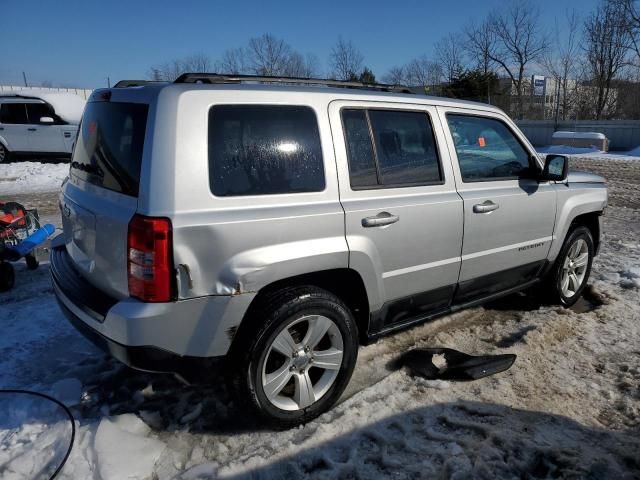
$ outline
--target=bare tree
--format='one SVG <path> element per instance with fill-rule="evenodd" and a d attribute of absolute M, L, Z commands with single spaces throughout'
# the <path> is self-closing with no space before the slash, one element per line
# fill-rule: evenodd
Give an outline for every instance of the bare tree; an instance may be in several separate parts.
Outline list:
<path fill-rule="evenodd" d="M 493 71 L 495 63 L 491 56 L 496 48 L 496 37 L 492 28 L 491 22 L 487 19 L 479 24 L 472 23 L 467 26 L 464 31 L 466 37 L 466 41 L 463 45 L 467 55 L 471 59 L 475 59 L 476 63 L 475 67 L 481 70 L 484 75 L 487 75 Z"/>
<path fill-rule="evenodd" d="M 604 0 L 598 7 L 584 22 L 584 48 L 591 81 L 595 91 L 593 112 L 595 119 L 601 119 L 605 114 L 610 115 L 610 110 L 612 97 L 611 92 L 611 83 L 627 64 L 627 53 L 631 43 L 628 30 L 624 23 L 620 21 L 621 10 L 617 3 Z"/>
<path fill-rule="evenodd" d="M 464 61 L 463 43 L 464 39 L 461 35 L 450 33 L 444 37 L 435 44 L 436 56 L 438 62 L 443 70 L 446 80 L 450 83 L 462 73 L 464 69 L 463 65 Z"/>
<path fill-rule="evenodd" d="M 247 62 L 250 70 L 257 75 L 263 75 L 272 76 L 285 75 L 286 71 L 292 51 L 291 47 L 287 43 L 271 34 L 266 33 L 258 37 L 250 38 L 246 52 Z"/>
<path fill-rule="evenodd" d="M 440 65 L 436 62 L 430 60 L 425 56 L 421 56 L 411 61 L 405 66 L 406 78 L 408 85 L 424 87 L 425 93 L 438 93 L 438 89 L 443 77 L 443 71 Z"/>
<path fill-rule="evenodd" d="M 319 62 L 318 57 L 314 54 L 308 54 L 305 56 L 297 52 L 292 52 L 289 57 L 287 65 L 285 69 L 285 75 L 295 77 L 310 78 L 319 76 Z"/>
<path fill-rule="evenodd" d="M 206 72 L 211 72 L 213 69 L 213 63 L 210 58 L 203 54 L 195 54 L 190 56 L 153 66 L 148 73 L 148 77 L 153 80 L 160 81 L 172 81 L 182 74 L 188 72 L 195 72 L 199 73 Z"/>
<path fill-rule="evenodd" d="M 540 25 L 539 10 L 528 0 L 515 0 L 508 8 L 494 11 L 489 18 L 489 25 L 495 40 L 491 48 L 488 52 L 488 58 L 500 66 L 511 80 L 516 91 L 517 107 L 514 115 L 518 118 L 522 118 L 524 114 L 524 104 L 526 83 L 525 78 L 527 66 L 541 59 L 548 47 L 548 41 L 546 33 Z"/>
<path fill-rule="evenodd" d="M 566 26 L 561 30 L 567 32 L 567 36 L 563 40 L 560 35 L 560 30 L 557 20 L 555 26 L 554 43 L 556 47 L 555 51 L 549 51 L 544 55 L 543 64 L 555 81 L 557 98 L 555 115 L 557 120 L 561 110 L 563 120 L 565 120 L 571 108 L 571 89 L 570 80 L 575 79 L 577 75 L 576 68 L 579 58 L 579 52 L 580 48 L 579 41 L 579 33 L 580 17 L 576 10 L 565 12 L 566 20 Z"/>
<path fill-rule="evenodd" d="M 330 57 L 330 61 L 331 75 L 338 80 L 348 80 L 358 75 L 362 68 L 364 58 L 362 54 L 351 41 L 344 41 L 340 36 L 338 41 L 331 50 Z"/>
<path fill-rule="evenodd" d="M 403 66 L 395 66 L 390 68 L 388 72 L 383 77 L 383 81 L 388 84 L 394 85 L 398 85 L 398 86 L 407 84 L 406 72 L 406 68 Z"/>
<path fill-rule="evenodd" d="M 621 16 L 619 18 L 623 23 L 624 27 L 627 31 L 629 38 L 629 46 L 634 54 L 633 65 L 640 68 L 640 8 L 636 0 L 611 0 L 611 2 L 615 4 L 615 8 L 621 12 Z"/>
<path fill-rule="evenodd" d="M 244 74 L 248 72 L 248 69 L 246 65 L 246 56 L 245 49 L 241 48 L 232 48 L 223 52 L 222 58 L 216 62 L 216 71 L 220 73 L 229 74 Z"/>

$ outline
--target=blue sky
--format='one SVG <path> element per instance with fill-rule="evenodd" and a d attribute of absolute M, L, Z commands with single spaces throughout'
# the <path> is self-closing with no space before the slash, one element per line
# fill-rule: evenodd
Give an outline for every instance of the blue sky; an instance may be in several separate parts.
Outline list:
<path fill-rule="evenodd" d="M 330 49 L 340 35 L 354 42 L 364 55 L 366 63 L 380 78 L 391 66 L 401 64 L 422 53 L 433 57 L 433 44 L 448 32 L 457 32 L 472 19 L 482 19 L 490 9 L 506 4 L 506 0 L 398 1 L 341 1 L 326 0 L 307 2 L 301 0 L 276 2 L 240 0 L 222 2 L 189 0 L 126 1 L 58 0 L 54 1 L 0 0 L 0 84 L 21 84 L 23 70 L 32 84 L 48 81 L 56 85 L 92 88 L 106 85 L 106 76 L 113 82 L 125 78 L 144 78 L 151 65 L 197 53 L 203 53 L 216 60 L 226 48 L 244 46 L 250 37 L 269 32 L 286 41 L 301 53 L 315 53 L 326 69 Z M 537 0 L 544 23 L 553 28 L 556 17 L 562 23 L 566 9 L 581 9 L 585 14 L 597 5 L 598 0 Z"/>

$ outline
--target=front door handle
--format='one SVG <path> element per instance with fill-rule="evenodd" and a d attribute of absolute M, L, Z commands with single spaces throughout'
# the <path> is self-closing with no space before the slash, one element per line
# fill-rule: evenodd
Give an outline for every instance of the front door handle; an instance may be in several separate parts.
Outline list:
<path fill-rule="evenodd" d="M 34 128 L 28 128 L 28 131 L 35 131 L 38 129 Z"/>
<path fill-rule="evenodd" d="M 476 213 L 488 213 L 498 209 L 499 205 L 489 200 L 487 200 L 481 204 L 477 204 L 473 206 L 473 212 Z"/>
<path fill-rule="evenodd" d="M 388 225 L 395 223 L 399 221 L 400 217 L 385 211 L 380 213 L 376 216 L 366 217 L 362 219 L 362 226 L 366 228 L 371 227 L 383 226 Z"/>

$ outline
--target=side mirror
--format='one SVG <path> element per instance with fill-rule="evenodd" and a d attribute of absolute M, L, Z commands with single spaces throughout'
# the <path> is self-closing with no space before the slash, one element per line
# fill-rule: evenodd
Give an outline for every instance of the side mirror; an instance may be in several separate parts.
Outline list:
<path fill-rule="evenodd" d="M 545 159 L 544 169 L 539 178 L 543 181 L 562 181 L 566 180 L 568 173 L 568 163 L 569 165 L 568 157 L 561 155 L 547 155 Z"/>
<path fill-rule="evenodd" d="M 41 117 L 39 121 L 42 124 L 52 124 L 54 123 L 54 119 L 52 117 L 44 116 L 46 117 Z"/>

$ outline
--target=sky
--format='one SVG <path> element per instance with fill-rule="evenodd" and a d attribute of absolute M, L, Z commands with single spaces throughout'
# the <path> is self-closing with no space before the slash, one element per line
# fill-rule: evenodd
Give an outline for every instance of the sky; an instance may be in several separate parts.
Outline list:
<path fill-rule="evenodd" d="M 145 78 L 151 66 L 194 54 L 204 54 L 215 60 L 227 49 L 246 45 L 249 39 L 267 32 L 283 39 L 299 52 L 317 54 L 323 71 L 327 70 L 330 51 L 339 36 L 352 41 L 364 55 L 364 62 L 380 79 L 393 65 L 400 65 L 420 55 L 434 56 L 433 44 L 450 32 L 457 33 L 472 20 L 482 20 L 491 9 L 504 7 L 508 0 L 396 1 L 359 0 L 279 1 L 228 0 L 224 2 L 197 0 L 111 0 L 107 1 L 45 0 L 0 0 L 0 84 L 21 85 L 24 71 L 29 85 L 41 85 L 44 81 L 56 86 L 91 88 L 106 86 L 108 76 L 113 84 L 116 80 Z M 552 29 L 557 19 L 562 29 L 565 11 L 576 8 L 586 15 L 600 0 L 537 0 L 543 23 Z"/>

